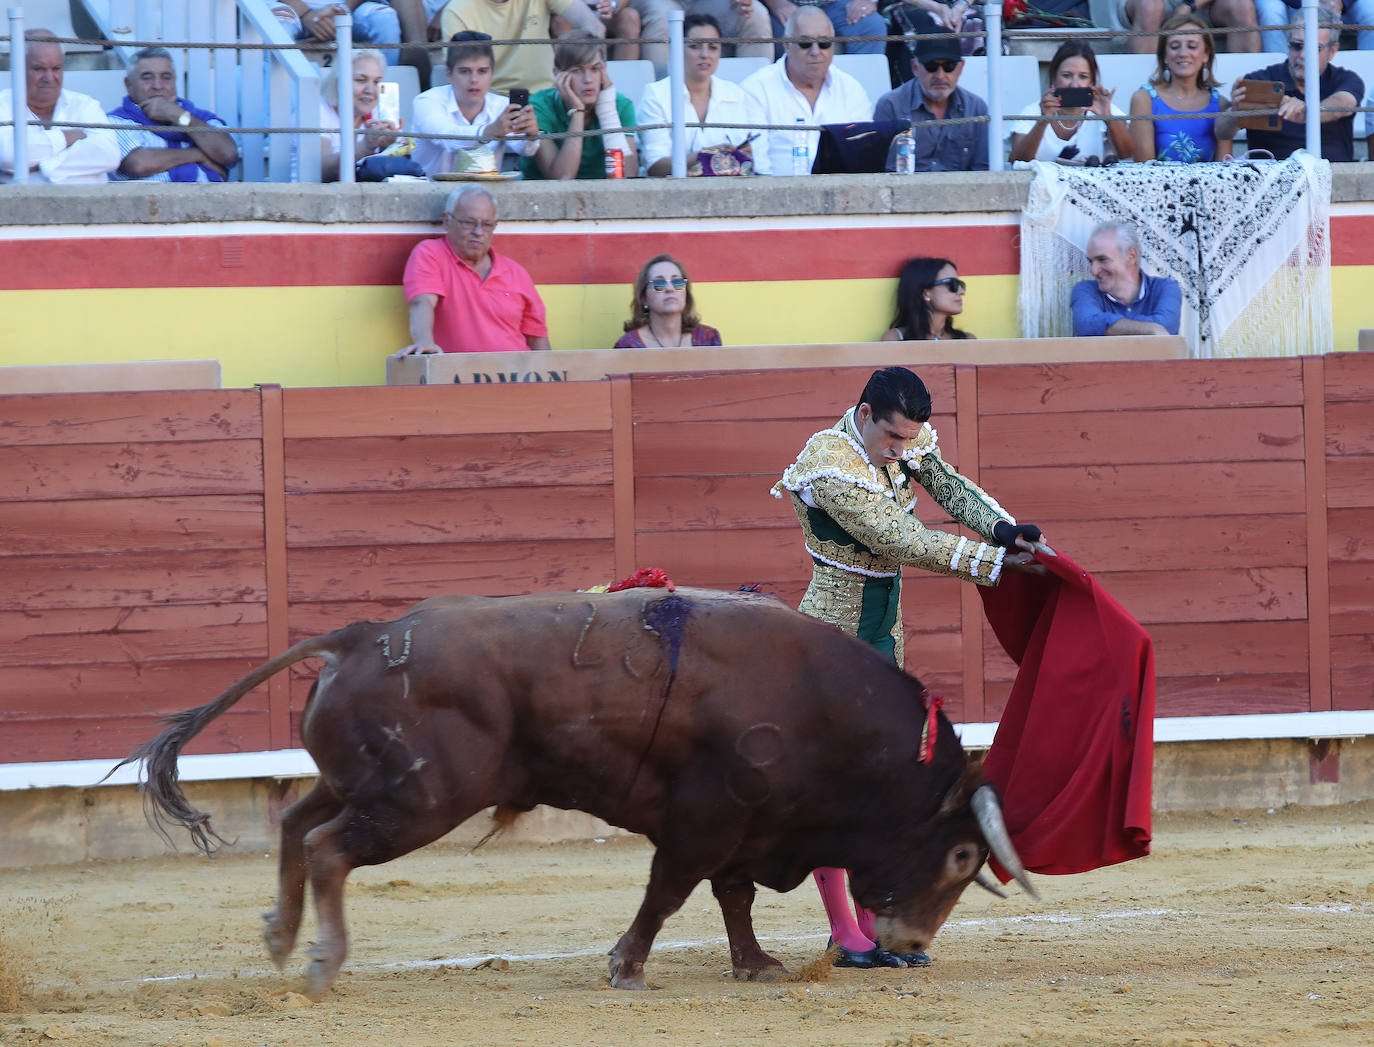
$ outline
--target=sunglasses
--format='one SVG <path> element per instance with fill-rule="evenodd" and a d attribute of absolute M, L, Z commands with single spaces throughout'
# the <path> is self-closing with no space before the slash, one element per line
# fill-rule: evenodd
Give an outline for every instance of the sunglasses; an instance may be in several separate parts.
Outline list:
<path fill-rule="evenodd" d="M 648 286 L 652 289 L 659 292 L 666 292 L 670 287 L 674 290 L 683 290 L 687 285 L 687 281 L 684 277 L 678 276 L 670 279 L 659 277 L 652 278 L 649 282 Z"/>
<path fill-rule="evenodd" d="M 949 277 L 934 281 L 931 285 L 932 287 L 941 286 L 945 286 L 952 294 L 962 294 L 966 289 L 967 285 L 962 279 L 955 277 Z"/>
<path fill-rule="evenodd" d="M 796 42 L 796 46 L 801 50 L 805 51 L 811 49 L 813 46 L 823 51 L 829 51 L 833 46 L 833 40 L 804 38 L 799 38 Z"/>
<path fill-rule="evenodd" d="M 951 73 L 955 71 L 961 63 L 961 60 L 956 60 L 946 59 L 944 60 L 935 60 L 922 63 L 924 68 L 927 72 L 932 73 L 941 70 L 946 73 Z"/>

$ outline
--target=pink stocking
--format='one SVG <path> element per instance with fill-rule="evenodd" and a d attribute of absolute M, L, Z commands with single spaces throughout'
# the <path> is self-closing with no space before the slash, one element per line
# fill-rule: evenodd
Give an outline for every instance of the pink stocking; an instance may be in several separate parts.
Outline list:
<path fill-rule="evenodd" d="M 851 951 L 864 952 L 874 948 L 874 942 L 862 932 L 851 911 L 846 872 L 837 868 L 822 868 L 814 871 L 813 875 L 819 889 L 823 905 L 830 925 L 831 935 L 835 943 Z"/>
<path fill-rule="evenodd" d="M 876 942 L 874 931 L 875 916 L 873 912 L 862 907 L 856 901 L 855 906 L 858 928 L 863 935 Z"/>

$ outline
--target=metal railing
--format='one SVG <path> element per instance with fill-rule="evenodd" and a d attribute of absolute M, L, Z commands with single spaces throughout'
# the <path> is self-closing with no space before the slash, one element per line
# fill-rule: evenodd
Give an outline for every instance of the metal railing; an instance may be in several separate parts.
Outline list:
<path fill-rule="evenodd" d="M 321 131 L 318 124 L 321 76 L 263 0 L 200 0 L 196 3 L 131 0 L 85 0 L 86 6 L 116 51 L 128 61 L 138 47 L 156 44 L 181 53 L 186 97 L 213 100 L 213 108 L 241 138 L 242 176 L 247 181 L 319 181 Z M 1025 36 L 1045 40 L 1047 31 L 1003 30 L 1001 2 L 989 0 L 983 6 L 984 31 L 955 35 L 983 37 L 986 56 L 986 116 L 929 121 L 931 127 L 977 122 L 987 125 L 989 169 L 1003 170 L 1003 126 L 1026 117 L 1001 112 L 1002 41 Z M 671 131 L 671 175 L 684 178 L 687 171 L 683 11 L 668 13 L 670 123 L 629 126 L 625 131 L 666 128 Z M 16 114 L 26 110 L 22 8 L 10 8 L 11 74 Z M 1305 134 L 1307 151 L 1320 156 L 1322 110 L 1317 76 L 1305 76 Z M 354 51 L 350 16 L 337 16 L 334 45 L 310 44 L 311 51 L 331 53 L 337 69 L 351 68 Z M 1304 69 L 1318 69 L 1319 0 L 1303 0 Z M 1169 35 L 1170 30 L 1074 29 L 1076 40 Z M 355 138 L 344 126 L 339 133 L 340 182 L 354 179 Z M 337 76 L 339 122 L 348 126 L 353 107 L 350 77 Z M 27 142 L 16 134 L 14 181 L 27 181 Z M 499 46 L 552 46 L 556 40 L 492 41 Z M 852 37 L 847 39 L 908 42 L 923 37 L 910 34 L 904 36 Z M 601 130 L 541 135 L 541 140 L 601 135 Z M 1257 30 L 1245 27 L 1206 29 L 1210 36 Z M 1133 120 L 1141 117 L 1061 117 L 1065 122 L 1088 119 Z M 812 132 L 820 127 L 796 124 L 776 130 Z M 723 129 L 734 125 L 692 121 L 692 127 Z M 415 138 L 460 138 L 455 135 L 427 135 L 405 132 Z M 443 51 L 446 42 L 423 45 L 429 51 Z M 1272 114 L 1278 110 L 1249 110 L 1249 115 Z M 1369 108 L 1357 105 L 1351 112 L 1368 112 Z"/>

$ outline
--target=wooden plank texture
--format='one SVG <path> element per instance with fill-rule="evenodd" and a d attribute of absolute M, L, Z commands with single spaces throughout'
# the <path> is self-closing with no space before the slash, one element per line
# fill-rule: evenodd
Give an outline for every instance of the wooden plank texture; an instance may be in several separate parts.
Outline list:
<path fill-rule="evenodd" d="M 149 552 L 166 549 L 185 550 L 219 550 L 261 547 L 262 537 L 262 497 L 254 495 L 161 498 L 97 499 L 76 501 L 0 502 L 0 556 L 49 554 Z"/>
<path fill-rule="evenodd" d="M 259 442 L 252 440 L 221 440 L 172 443 L 164 442 L 96 444 L 80 446 L 79 452 L 68 445 L 34 445 L 0 446 L 0 501 L 46 501 L 118 497 L 141 497 L 260 493 L 262 486 Z"/>
<path fill-rule="evenodd" d="M 1332 683 L 1332 709 L 1374 709 L 1374 633 L 1333 637 L 1331 649 Z"/>
<path fill-rule="evenodd" d="M 267 598 L 261 549 L 193 550 L 8 557 L 0 561 L 5 583 L 0 589 L 0 611 L 20 610 L 34 612 L 48 609 L 134 607 L 146 604 L 261 603 Z"/>
<path fill-rule="evenodd" d="M 1326 462 L 1327 504 L 1330 509 L 1367 507 L 1374 503 L 1374 455 L 1353 455 L 1338 457 L 1329 457 Z"/>
<path fill-rule="evenodd" d="M 1085 411 L 1298 405 L 1302 403 L 1301 368 L 1298 360 L 1192 360 L 1159 362 L 1120 362 L 980 368 L 980 411 L 982 418 L 999 414 L 1042 414 Z"/>
<path fill-rule="evenodd" d="M 609 383 L 574 383 L 570 384 L 526 384 L 475 388 L 461 386 L 325 389 L 289 389 L 284 391 L 285 435 L 288 440 L 336 437 L 386 436 L 428 436 L 487 433 L 608 431 L 610 427 Z"/>
<path fill-rule="evenodd" d="M 613 509 L 610 487 L 553 487 L 545 493 L 529 488 L 492 488 L 475 491 L 436 491 L 333 493 L 292 495 L 287 500 L 287 534 L 290 547 L 463 542 L 516 542 L 540 539 L 605 538 L 613 537 Z"/>
<path fill-rule="evenodd" d="M 836 419 L 817 418 L 749 422 L 743 426 L 738 422 L 719 421 L 686 423 L 638 423 L 634 430 L 636 469 L 639 476 L 759 475 L 777 479 L 796 458 L 811 435 L 832 425 Z M 958 447 L 952 415 L 937 415 L 931 420 L 938 432 L 941 454 L 949 461 L 958 462 Z"/>
<path fill-rule="evenodd" d="M 266 612 L 263 604 L 183 605 L 34 611 L 0 611 L 0 633 L 9 641 L 0 648 L 0 667 L 10 667 L 124 663 L 138 668 L 153 663 L 241 656 L 266 660 Z"/>
<path fill-rule="evenodd" d="M 797 519 L 789 504 L 769 494 L 774 478 L 768 476 L 676 477 L 641 477 L 636 482 L 636 517 L 638 531 L 697 530 L 724 530 L 777 527 L 798 531 Z"/>
<path fill-rule="evenodd" d="M 523 483 L 533 487 L 611 483 L 611 436 L 607 430 L 587 433 L 485 433 L 450 436 L 396 436 L 290 440 L 285 449 L 287 491 L 297 493 L 385 490 L 467 489 Z"/>
<path fill-rule="evenodd" d="M 1173 516 L 1181 511 L 1200 516 L 1227 516 L 1239 513 L 1301 513 L 1305 510 L 1303 466 L 1301 462 L 1241 462 L 1233 463 L 1190 463 L 1178 465 L 1150 465 L 1043 467 L 1025 471 L 1018 467 L 984 466 L 981 484 L 1018 518 L 1031 520 L 1071 518 L 1108 520 Z"/>
<path fill-rule="evenodd" d="M 62 717 L 36 717 L 8 722 L 0 721 L 0 763 L 20 763 L 99 759 L 108 760 L 111 767 L 162 730 L 161 714 L 128 714 L 112 712 L 86 716 Z M 182 751 L 188 755 L 264 751 L 268 745 L 265 712 L 245 708 L 241 704 L 213 722 Z M 182 705 L 190 704 L 183 698 Z"/>
<path fill-rule="evenodd" d="M 459 593 L 492 596 L 589 587 L 614 581 L 614 547 L 609 535 L 600 539 L 522 542 L 499 541 L 446 544 L 377 545 L 292 549 L 288 558 L 292 626 L 296 625 L 303 608 L 313 603 L 343 600 L 385 601 L 407 603 L 432 596 Z"/>
<path fill-rule="evenodd" d="M 1301 568 L 1202 569 L 1179 572 L 1126 572 L 1097 574 L 1098 581 L 1142 624 L 1233 621 L 1271 621 L 1304 619 L 1306 608 L 1305 571 Z"/>
<path fill-rule="evenodd" d="M 1305 518 L 1302 514 L 1266 515 L 1257 527 L 1256 516 L 1174 517 L 1116 520 L 1034 518 L 1050 545 L 1092 573 L 1134 570 L 1189 571 L 1204 562 L 1208 567 L 1249 567 L 1262 564 L 1267 567 L 1305 566 Z"/>
<path fill-rule="evenodd" d="M 1303 459 L 1302 411 L 1296 407 L 1150 411 L 1105 411 L 1065 413 L 1051 418 L 1028 414 L 984 416 L 979 423 L 984 466 L 1005 460 L 1010 449 L 1022 467 L 1114 464 L 1294 460 Z"/>
<path fill-rule="evenodd" d="M 1334 402 L 1326 404 L 1326 454 L 1333 456 L 1358 455 L 1374 455 L 1374 398 L 1353 402 Z"/>
<path fill-rule="evenodd" d="M 117 443 L 251 439 L 261 436 L 258 394 L 251 390 L 218 390 L 212 391 L 136 392 L 6 396 L 0 418 L 0 445 Z"/>
<path fill-rule="evenodd" d="M 1325 359 L 1325 398 L 1328 404 L 1359 401 L 1374 402 L 1374 352 L 1343 352 L 1328 355 Z"/>
<path fill-rule="evenodd" d="M 1374 561 L 1374 504 L 1364 507 L 1345 509 L 1332 509 L 1328 511 L 1328 555 L 1331 561 L 1340 562 Z M 1371 491 L 1370 502 L 1374 503 L 1374 491 Z"/>
<path fill-rule="evenodd" d="M 721 421 L 740 423 L 807 418 L 825 418 L 824 426 L 831 425 L 855 403 L 875 368 L 866 367 L 717 374 L 637 375 L 632 378 L 636 425 L 646 422 Z M 919 375 L 930 391 L 937 411 L 952 411 L 954 400 L 953 368 L 949 364 L 921 368 Z M 798 446 L 809 436 L 809 432 L 801 436 Z"/>

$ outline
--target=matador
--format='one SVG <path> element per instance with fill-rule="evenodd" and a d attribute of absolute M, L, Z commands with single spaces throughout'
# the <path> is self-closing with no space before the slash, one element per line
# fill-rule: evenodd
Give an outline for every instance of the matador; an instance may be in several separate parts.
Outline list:
<path fill-rule="evenodd" d="M 996 585 L 1004 569 L 1044 572 L 1033 554 L 1050 553 L 1037 526 L 1019 524 L 990 495 L 943 460 L 930 423 L 932 400 L 923 382 L 907 368 L 891 367 L 875 371 L 856 404 L 831 428 L 814 434 L 771 491 L 776 498 L 791 497 L 813 565 L 813 575 L 799 609 L 865 641 L 901 667 L 903 663 L 903 633 L 900 603 L 902 567 L 909 565 L 987 586 Z M 897 954 L 881 949 L 872 934 L 872 913 L 851 914 L 843 869 L 819 869 L 814 872 L 839 953 L 836 966 L 863 967 L 925 966 L 932 961 L 925 953 Z M 920 488 L 955 521 L 980 536 L 976 539 L 925 526 L 915 514 Z"/>

